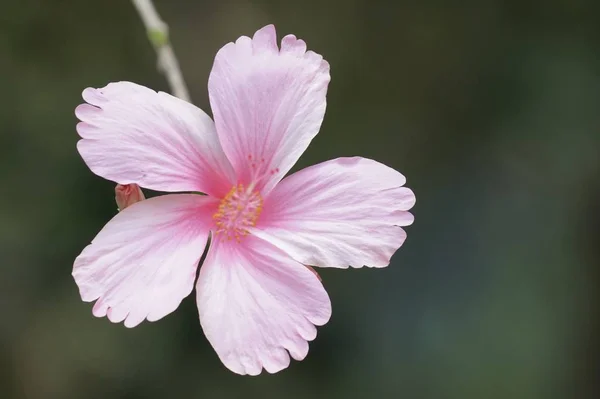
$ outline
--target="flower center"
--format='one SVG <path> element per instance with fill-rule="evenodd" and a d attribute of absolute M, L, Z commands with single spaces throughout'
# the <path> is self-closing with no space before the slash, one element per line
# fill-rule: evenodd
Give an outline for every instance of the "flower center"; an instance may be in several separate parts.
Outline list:
<path fill-rule="evenodd" d="M 232 188 L 226 196 L 221 201 L 218 210 L 213 216 L 213 218 L 217 227 L 216 234 L 222 234 L 230 240 L 235 238 L 238 243 L 242 237 L 248 234 L 248 228 L 255 226 L 262 209 L 263 201 L 259 192 L 254 190 L 252 185 L 245 188 L 243 184 L 238 184 Z"/>

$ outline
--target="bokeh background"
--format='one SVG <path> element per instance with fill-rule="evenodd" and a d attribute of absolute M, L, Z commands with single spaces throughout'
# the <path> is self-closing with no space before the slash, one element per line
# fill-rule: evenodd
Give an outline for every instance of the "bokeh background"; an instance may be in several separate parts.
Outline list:
<path fill-rule="evenodd" d="M 353 0 L 245 1 L 239 0 L 155 1 L 158 9 L 171 28 L 171 37 L 195 104 L 210 112 L 206 85 L 214 55 L 223 44 L 273 22 L 281 35 L 294 32 L 332 64 L 326 119 L 321 131 L 295 169 L 340 156 L 359 155 L 377 159 L 403 172 L 417 195 L 416 223 L 408 229 L 408 239 L 386 270 L 323 270 L 321 274 L 332 299 L 334 314 L 312 345 L 307 359 L 274 376 L 240 377 L 224 369 L 201 331 L 193 297 L 186 299 L 178 311 L 161 320 L 131 330 L 91 316 L 91 305 L 81 301 L 71 275 L 72 261 L 116 211 L 113 184 L 93 175 L 77 154 L 74 109 L 85 86 L 101 87 L 111 81 L 130 80 L 161 90 L 169 91 L 134 7 L 125 0 L 0 0 L 0 399 L 103 398 L 428 398 L 599 398 L 596 385 L 600 376 L 598 306 L 600 215 L 600 2 L 592 0 L 500 0 L 456 1 Z"/>

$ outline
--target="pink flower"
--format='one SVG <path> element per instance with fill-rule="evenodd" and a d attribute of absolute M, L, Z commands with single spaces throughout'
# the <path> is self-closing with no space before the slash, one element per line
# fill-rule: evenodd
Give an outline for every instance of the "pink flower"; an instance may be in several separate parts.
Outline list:
<path fill-rule="evenodd" d="M 84 301 L 96 301 L 92 314 L 133 327 L 145 320 L 155 321 L 173 312 L 195 286 L 200 322 L 207 337 L 225 366 L 236 373 L 257 375 L 263 368 L 272 374 L 289 366 L 290 356 L 301 361 L 308 353 L 308 342 L 316 337 L 316 327 L 327 323 L 331 315 L 331 302 L 320 280 L 306 265 L 340 268 L 355 267 L 385 267 L 407 236 L 402 228 L 414 222 L 408 210 L 416 203 L 412 190 L 402 187 L 406 179 L 398 172 L 376 161 L 359 157 L 334 159 L 302 170 L 282 180 L 319 131 L 325 112 L 330 65 L 319 55 L 306 49 L 306 43 L 288 34 L 277 47 L 275 27 L 268 26 L 256 32 L 253 38 L 243 37 L 224 46 L 216 55 L 208 86 L 214 121 L 200 109 L 171 95 L 127 82 L 112 83 L 102 89 L 84 89 L 83 97 L 87 103 L 77 106 L 80 155 L 95 174 L 121 184 L 137 184 L 148 189 L 169 192 L 202 192 L 208 194 L 168 194 L 135 203 L 116 215 L 74 261 L 73 275 Z M 208 253 L 196 280 L 197 267 L 210 235 L 212 239 Z"/>

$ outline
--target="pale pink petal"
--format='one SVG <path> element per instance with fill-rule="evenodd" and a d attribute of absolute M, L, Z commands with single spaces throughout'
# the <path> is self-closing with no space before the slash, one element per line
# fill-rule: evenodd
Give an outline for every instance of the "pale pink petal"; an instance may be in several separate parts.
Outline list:
<path fill-rule="evenodd" d="M 125 321 L 127 327 L 136 326 L 144 320 L 155 321 L 174 311 L 193 288 L 198 263 L 206 245 L 211 223 L 211 216 L 216 210 L 217 202 L 209 197 L 191 194 L 176 194 L 152 198 L 133 204 L 115 216 L 100 232 L 75 260 L 73 274 L 83 300 L 87 302 L 97 300 L 93 309 L 94 315 L 98 317 L 107 316 L 113 322 Z"/>
<path fill-rule="evenodd" d="M 85 162 L 95 174 L 121 184 L 135 183 L 143 187 L 160 191 L 198 191 L 217 196 L 224 195 L 230 188 L 233 181 L 233 171 L 219 143 L 212 120 L 201 110 L 193 105 L 163 92 L 158 92 L 130 82 L 109 83 L 105 88 L 84 90 L 83 97 L 87 103 L 76 107 L 76 115 L 82 122 L 77 125 L 77 130 L 82 139 L 78 143 L 78 149 Z"/>
<path fill-rule="evenodd" d="M 272 374 L 288 367 L 290 360 L 288 353 L 296 360 L 301 360 L 308 354 L 308 342 L 316 337 L 316 325 L 323 325 L 330 319 L 331 305 L 328 295 L 317 277 L 309 270 L 270 244 L 252 236 L 246 237 L 239 243 L 221 240 L 217 234 L 217 239 L 211 246 L 206 260 L 201 268 L 196 290 L 201 325 L 208 339 L 227 368 L 239 374 L 258 375 L 263 368 Z"/>
<path fill-rule="evenodd" d="M 413 215 L 407 211 L 415 204 L 415 196 L 411 190 L 402 186 L 405 182 L 405 177 L 395 170 L 375 161 L 359 157 L 349 158 L 339 158 L 304 169 L 288 177 L 278 184 L 265 201 L 259 224 L 252 232 L 282 249 L 299 262 L 313 266 L 342 268 L 367 266 L 374 267 L 384 267 L 388 265 L 393 254 L 403 243 L 406 237 L 405 231 L 400 226 L 410 225 L 413 221 Z"/>
<path fill-rule="evenodd" d="M 257 187 L 265 193 L 289 171 L 320 129 L 326 107 L 326 95 L 328 83 L 330 79 L 328 63 L 319 55 L 306 50 L 306 44 L 291 34 L 283 38 L 281 50 L 277 47 L 275 27 L 270 25 L 256 32 L 253 38 L 241 37 L 234 43 L 227 44 L 217 53 L 209 81 L 209 96 L 220 141 L 240 180 L 244 184 L 259 180 Z"/>

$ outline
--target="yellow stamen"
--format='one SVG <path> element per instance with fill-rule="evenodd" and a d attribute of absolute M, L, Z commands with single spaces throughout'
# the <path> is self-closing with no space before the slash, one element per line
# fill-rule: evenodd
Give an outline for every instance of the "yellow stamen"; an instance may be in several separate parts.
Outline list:
<path fill-rule="evenodd" d="M 234 239 L 239 243 L 241 239 L 249 234 L 248 227 L 255 227 L 262 210 L 263 201 L 259 192 L 254 190 L 253 184 L 246 188 L 241 183 L 234 186 L 223 198 L 220 203 L 217 212 L 212 216 L 215 222 L 216 228 L 215 234 L 222 234 L 226 237 L 228 241 Z"/>

